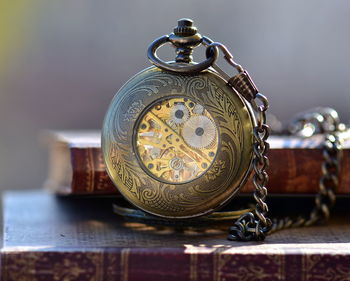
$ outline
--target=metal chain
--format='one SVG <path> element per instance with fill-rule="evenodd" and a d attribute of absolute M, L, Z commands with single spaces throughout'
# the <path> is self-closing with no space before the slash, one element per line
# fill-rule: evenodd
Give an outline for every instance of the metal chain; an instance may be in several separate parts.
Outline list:
<path fill-rule="evenodd" d="M 254 142 L 253 147 L 254 151 L 253 168 L 254 169 L 253 182 L 255 188 L 254 197 L 256 204 L 254 212 L 255 213 L 249 212 L 241 216 L 230 228 L 228 238 L 230 240 L 248 241 L 255 240 L 264 240 L 266 235 L 270 230 L 272 226 L 271 220 L 267 217 L 268 207 L 266 203 L 268 176 L 267 171 L 269 164 L 269 160 L 267 156 L 269 145 L 267 141 L 270 133 L 270 129 L 266 123 L 266 112 L 268 108 L 268 101 L 266 97 L 260 93 L 256 93 L 256 100 L 262 101 L 262 105 L 256 106 L 259 114 L 257 122 L 258 123 L 253 132 L 254 136 Z"/>
<path fill-rule="evenodd" d="M 228 239 L 238 241 L 258 241 L 264 240 L 267 235 L 278 230 L 294 227 L 308 226 L 327 221 L 330 216 L 330 209 L 335 203 L 336 197 L 334 192 L 339 184 L 339 177 L 342 153 L 342 139 L 339 135 L 345 130 L 345 126 L 339 122 L 338 114 L 335 110 L 327 108 L 321 108 L 304 114 L 296 120 L 292 133 L 302 135 L 309 137 L 317 133 L 321 133 L 325 134 L 325 140 L 323 148 L 323 155 L 324 161 L 322 165 L 322 175 L 319 182 L 319 191 L 315 198 L 315 205 L 308 216 L 301 216 L 295 219 L 286 218 L 270 220 L 267 216 L 268 211 L 268 207 L 266 203 L 268 177 L 267 170 L 269 166 L 269 161 L 267 155 L 269 149 L 269 145 L 267 141 L 270 133 L 270 129 L 266 122 L 266 114 L 269 104 L 267 98 L 259 92 L 248 72 L 240 65 L 233 60 L 233 56 L 223 44 L 215 42 L 207 45 L 207 57 L 212 48 L 218 48 L 222 51 L 227 62 L 239 72 L 236 76 L 230 77 L 219 67 L 214 63 L 212 66 L 220 75 L 250 103 L 257 112 L 257 124 L 254 130 L 254 142 L 253 146 L 254 152 L 253 167 L 254 171 L 253 182 L 255 188 L 254 197 L 256 204 L 254 212 L 248 212 L 240 217 L 229 230 Z M 258 106 L 256 102 L 262 103 Z"/>
<path fill-rule="evenodd" d="M 345 128 L 344 124 L 340 123 L 337 112 L 335 110 L 328 108 L 319 108 L 315 110 L 305 113 L 294 122 L 299 125 L 297 130 L 292 130 L 292 133 L 301 134 L 305 128 L 314 128 L 313 132 L 308 134 L 307 138 L 317 133 L 323 133 L 325 136 L 323 147 L 323 157 L 324 161 L 321 167 L 322 173 L 319 182 L 319 191 L 315 198 L 314 207 L 308 216 L 300 216 L 294 219 L 288 217 L 280 219 L 274 219 L 272 227 L 268 234 L 284 229 L 325 223 L 329 220 L 331 207 L 335 204 L 336 198 L 335 191 L 339 184 L 339 178 L 341 166 L 343 137 L 341 135 L 345 132 Z"/>
<path fill-rule="evenodd" d="M 254 128 L 253 134 L 254 138 L 253 150 L 254 154 L 253 163 L 254 174 L 253 179 L 253 183 L 255 187 L 254 197 L 256 204 L 254 212 L 248 212 L 240 217 L 229 230 L 228 240 L 235 240 L 245 241 L 258 240 L 264 240 L 266 235 L 270 230 L 272 226 L 271 220 L 267 217 L 268 209 L 266 202 L 268 177 L 267 170 L 269 166 L 269 160 L 267 156 L 269 148 L 269 144 L 267 140 L 270 134 L 270 129 L 266 122 L 266 115 L 269 105 L 267 98 L 259 92 L 248 72 L 239 64 L 234 61 L 232 55 L 224 45 L 217 42 L 207 45 L 207 56 L 210 54 L 211 48 L 217 47 L 222 51 L 227 62 L 239 72 L 236 76 L 230 78 L 224 71 L 215 64 L 211 65 L 222 77 L 228 81 L 228 84 L 236 90 L 250 103 L 257 113 L 257 124 Z"/>

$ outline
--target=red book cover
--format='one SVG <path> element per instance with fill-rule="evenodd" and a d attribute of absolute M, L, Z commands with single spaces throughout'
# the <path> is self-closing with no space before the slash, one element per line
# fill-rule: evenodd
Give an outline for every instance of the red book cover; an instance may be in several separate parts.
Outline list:
<path fill-rule="evenodd" d="M 64 132 L 51 132 L 46 140 L 49 144 L 50 158 L 50 163 L 48 179 L 45 184 L 46 188 L 60 194 L 73 195 L 103 195 L 118 194 L 118 191 L 106 173 L 100 146 L 100 133 L 97 131 L 68 131 Z M 271 148 L 269 154 L 270 163 L 268 191 L 272 194 L 313 194 L 318 192 L 318 184 L 321 173 L 321 167 L 323 159 L 322 152 L 323 136 L 319 135 L 308 139 L 286 136 L 272 136 L 269 141 Z M 350 171 L 350 140 L 344 144 L 344 155 L 342 161 L 341 184 L 336 192 L 338 194 L 350 194 L 350 178 L 347 171 Z M 244 193 L 250 192 L 254 189 L 251 181 L 248 181 L 242 191 Z"/>

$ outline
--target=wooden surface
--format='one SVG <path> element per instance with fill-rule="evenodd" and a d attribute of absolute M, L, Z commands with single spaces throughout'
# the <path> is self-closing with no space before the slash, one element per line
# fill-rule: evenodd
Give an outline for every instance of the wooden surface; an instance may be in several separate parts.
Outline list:
<path fill-rule="evenodd" d="M 240 274 L 248 274 L 246 280 L 333 280 L 331 279 L 316 279 L 324 274 L 332 267 L 334 276 L 342 276 L 338 280 L 350 280 L 350 228 L 348 198 L 342 199 L 335 210 L 334 219 L 326 226 L 286 230 L 272 235 L 264 242 L 237 243 L 225 240 L 226 231 L 209 228 L 204 232 L 199 230 L 188 230 L 180 232 L 168 227 L 160 229 L 138 223 L 128 222 L 113 214 L 110 199 L 72 198 L 62 198 L 40 191 L 8 192 L 3 195 L 3 219 L 2 274 L 3 280 L 168 280 L 239 280 Z M 301 202 L 310 202 L 290 198 L 285 206 L 296 206 L 302 210 Z M 253 279 L 257 276 L 265 276 L 264 278 Z M 23 275 L 28 279 L 17 279 Z M 295 273 L 295 278 L 287 279 Z M 299 202 L 295 205 L 291 200 Z M 142 279 L 146 276 L 152 279 Z"/>

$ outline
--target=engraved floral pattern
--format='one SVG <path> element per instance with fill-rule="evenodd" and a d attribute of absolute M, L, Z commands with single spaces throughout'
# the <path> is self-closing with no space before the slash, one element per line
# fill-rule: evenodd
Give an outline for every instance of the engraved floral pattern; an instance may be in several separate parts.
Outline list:
<path fill-rule="evenodd" d="M 136 116 L 145 108 L 145 105 L 141 102 L 143 101 L 140 100 L 133 102 L 127 110 L 125 114 L 124 115 L 124 121 L 135 121 Z"/>
<path fill-rule="evenodd" d="M 154 213 L 168 211 L 172 214 L 191 212 L 199 207 L 203 207 L 203 202 L 208 202 L 213 198 L 218 198 L 231 186 L 234 179 L 241 170 L 243 143 L 243 126 L 235 104 L 231 97 L 220 88 L 215 80 L 211 80 L 210 75 L 176 75 L 161 71 L 153 71 L 150 75 L 143 77 L 125 88 L 109 110 L 108 123 L 103 130 L 110 143 L 108 153 L 104 152 L 114 171 L 112 171 L 115 183 L 119 186 L 124 186 L 130 192 L 125 194 L 131 201 L 135 200 L 148 208 L 152 209 Z M 221 155 L 202 178 L 202 184 L 185 184 L 180 188 L 171 184 L 159 183 L 145 173 L 130 152 L 130 144 L 132 140 L 129 133 L 132 129 L 131 125 L 136 121 L 149 102 L 145 101 L 150 97 L 154 100 L 163 97 L 164 94 L 186 96 L 204 105 L 213 116 L 220 130 Z"/>
<path fill-rule="evenodd" d="M 207 172 L 205 176 L 208 182 L 213 180 L 218 177 L 224 172 L 225 166 L 225 161 L 221 160 L 217 160 L 219 161 L 215 161 L 211 169 Z"/>

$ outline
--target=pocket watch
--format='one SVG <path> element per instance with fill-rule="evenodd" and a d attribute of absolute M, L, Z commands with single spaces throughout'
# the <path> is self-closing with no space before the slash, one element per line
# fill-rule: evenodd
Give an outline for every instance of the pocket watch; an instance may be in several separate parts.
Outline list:
<path fill-rule="evenodd" d="M 256 204 L 254 210 L 241 210 L 235 213 L 235 221 L 229 230 L 228 239 L 244 241 L 263 240 L 267 234 L 280 229 L 312 225 L 327 220 L 329 216 L 329 210 L 335 201 L 335 190 L 339 181 L 342 143 L 350 134 L 345 125 L 341 123 L 335 110 L 327 108 L 315 109 L 298 116 L 292 127 L 292 133 L 305 137 L 320 133 L 326 135 L 323 150 L 324 159 L 318 193 L 315 199 L 315 205 L 309 215 L 299 217 L 294 220 L 286 217 L 272 222 L 267 216 L 268 208 L 266 203 L 268 176 L 266 171 L 269 165 L 267 154 L 269 148 L 268 139 L 270 131 L 266 121 L 266 112 L 269 106 L 267 98 L 259 92 L 247 71 L 233 60 L 233 56 L 224 45 L 199 34 L 190 19 L 180 19 L 172 34 L 161 37 L 153 42 L 148 49 L 148 57 L 153 65 L 132 77 L 118 92 L 113 99 L 107 111 L 102 130 L 102 149 L 107 172 L 122 195 L 132 204 L 142 211 L 133 217 L 151 218 L 151 220 L 182 221 L 197 218 L 209 214 L 225 205 L 244 185 L 249 175 L 253 170 L 254 197 Z M 166 62 L 157 57 L 156 50 L 164 44 L 171 44 L 176 50 L 176 58 L 174 62 Z M 225 60 L 239 72 L 231 77 L 217 65 L 219 50 L 223 53 Z M 198 64 L 192 61 L 192 51 L 201 44 L 206 48 L 206 59 Z M 225 216 L 225 212 L 217 216 L 205 216 L 204 223 L 215 217 Z M 310 128 L 315 128 L 310 135 Z M 124 214 L 130 212 L 123 210 Z"/>
<path fill-rule="evenodd" d="M 257 175 L 254 181 L 260 191 L 255 195 L 261 204 L 259 213 L 267 226 L 268 222 L 263 215 L 267 210 L 265 204 L 267 175 L 265 169 L 268 165 L 266 154 L 268 147 L 266 140 L 268 136 L 265 112 L 268 106 L 266 98 L 258 92 L 247 71 L 235 62 L 225 46 L 199 34 L 192 21 L 188 19 L 180 19 L 172 34 L 161 37 L 153 42 L 148 49 L 148 57 L 153 65 L 137 74 L 124 84 L 114 97 L 107 111 L 102 130 L 102 148 L 108 174 L 122 195 L 131 203 L 148 214 L 167 219 L 177 219 L 194 218 L 208 214 L 225 205 L 243 186 L 253 168 Z M 171 44 L 176 50 L 176 58 L 174 62 L 166 62 L 157 57 L 156 50 L 164 44 Z M 221 49 L 227 62 L 238 70 L 238 74 L 231 78 L 217 66 L 216 62 Z M 206 60 L 196 64 L 192 59 L 192 51 L 199 45 L 206 47 Z M 260 105 L 255 104 L 257 99 L 261 100 Z M 259 113 L 255 117 L 254 108 Z M 260 143 L 254 146 L 257 139 Z M 254 157 L 258 153 L 259 158 Z"/>

